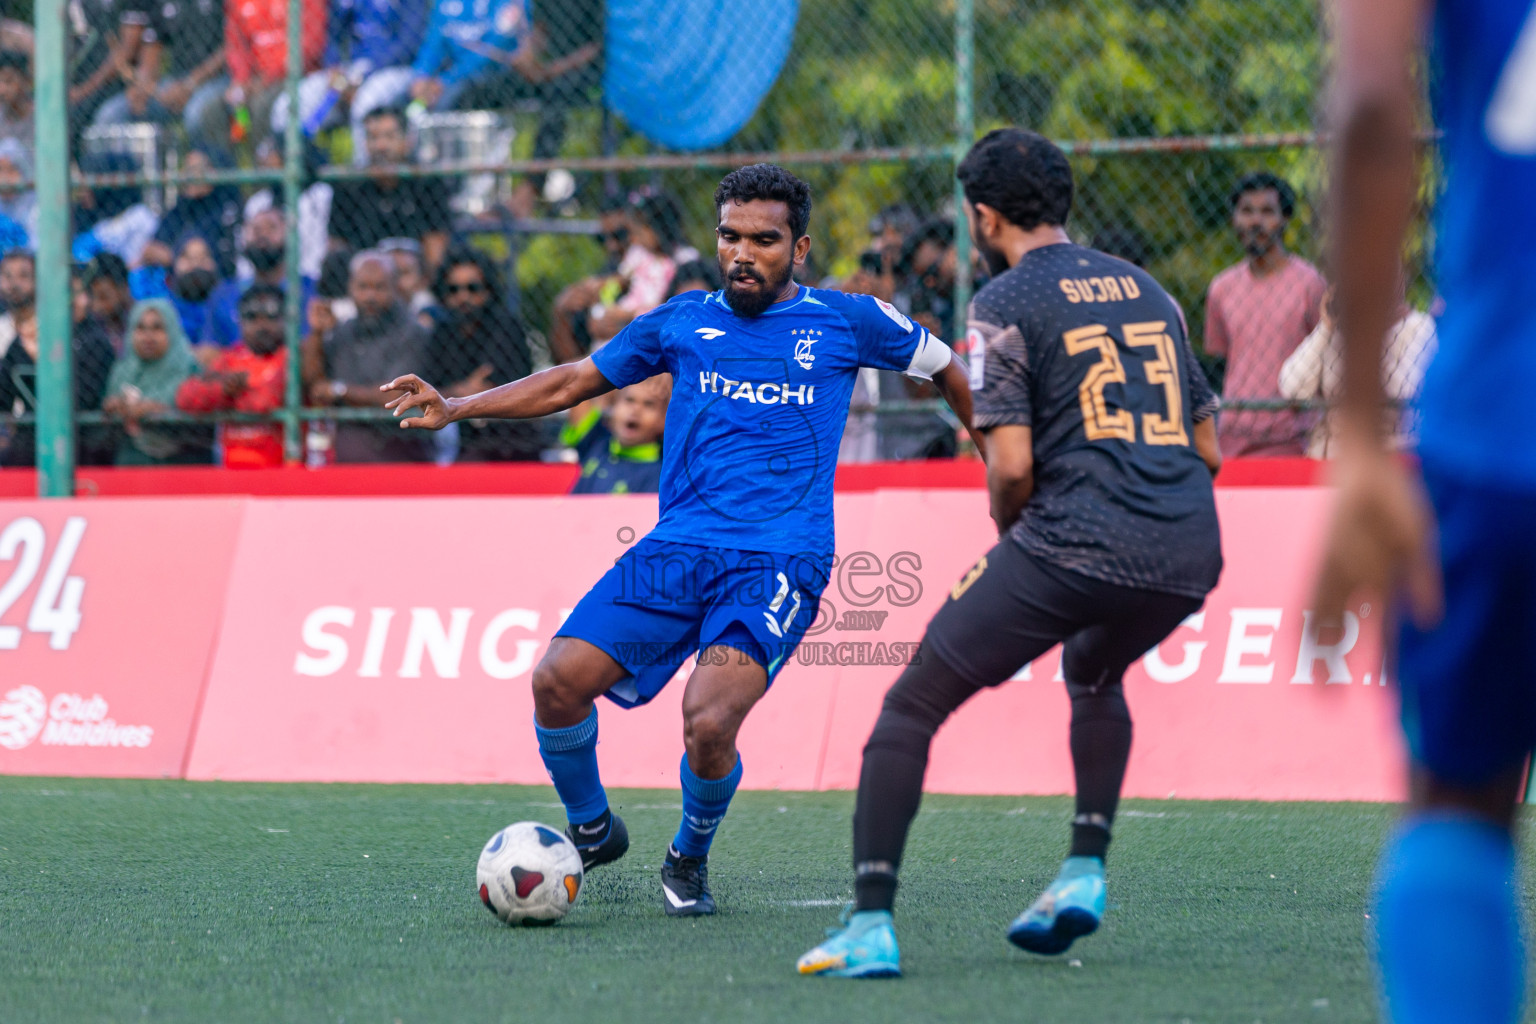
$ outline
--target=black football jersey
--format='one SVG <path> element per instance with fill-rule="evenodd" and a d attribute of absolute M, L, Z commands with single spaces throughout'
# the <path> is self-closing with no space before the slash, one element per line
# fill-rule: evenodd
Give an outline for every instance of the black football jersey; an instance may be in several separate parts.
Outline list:
<path fill-rule="evenodd" d="M 976 426 L 1022 425 L 1032 427 L 1034 489 L 1010 535 L 1028 552 L 1054 565 L 1115 584 L 1201 597 L 1214 587 L 1223 566 L 1211 474 L 1193 445 L 1193 425 L 1214 415 L 1220 404 L 1192 353 L 1180 308 L 1148 273 L 1126 261 L 1077 245 L 1057 244 L 1033 250 L 977 292 L 968 317 L 968 346 Z"/>

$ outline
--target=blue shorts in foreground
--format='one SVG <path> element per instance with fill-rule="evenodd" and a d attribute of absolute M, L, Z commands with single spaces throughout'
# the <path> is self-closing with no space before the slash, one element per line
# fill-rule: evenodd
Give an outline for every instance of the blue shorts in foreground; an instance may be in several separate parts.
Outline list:
<path fill-rule="evenodd" d="M 1403 722 L 1411 757 L 1440 780 L 1461 785 L 1478 785 L 1520 762 L 1536 743 L 1536 492 L 1499 491 L 1462 483 L 1426 465 L 1423 475 L 1438 522 L 1440 558 L 1445 586 L 1445 616 L 1436 627 L 1422 632 L 1404 618 L 1399 634 L 1397 675 L 1401 686 Z"/>
<path fill-rule="evenodd" d="M 656 696 L 690 655 L 716 645 L 731 646 L 767 667 L 769 686 L 817 616 L 819 597 L 829 578 L 830 556 L 727 550 L 646 538 L 627 551 L 584 597 L 555 635 L 581 639 L 603 650 L 631 674 L 606 694 L 612 701 L 627 708 L 644 704 Z"/>

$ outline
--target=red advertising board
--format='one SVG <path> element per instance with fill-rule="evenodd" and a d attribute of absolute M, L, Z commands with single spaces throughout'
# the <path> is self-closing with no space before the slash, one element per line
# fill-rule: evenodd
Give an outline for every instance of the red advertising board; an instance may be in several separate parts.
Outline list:
<path fill-rule="evenodd" d="M 531 727 L 531 671 L 565 614 L 612 561 L 655 521 L 654 498 L 258 499 L 249 503 L 188 775 L 208 779 L 545 782 Z M 1305 610 L 1305 589 L 1327 495 L 1321 490 L 1275 488 L 1219 492 L 1228 570 L 1206 607 L 1130 674 L 1127 686 L 1138 729 L 1126 792 L 1145 796 L 1392 799 L 1401 791 L 1391 695 L 1382 676 L 1377 609 L 1358 605 L 1342 636 L 1316 636 Z M 758 788 L 848 788 L 856 783 L 860 751 L 885 690 L 950 586 L 995 539 L 978 492 L 929 490 L 838 495 L 839 560 L 816 626 L 742 733 L 747 785 Z M 1066 699 L 1052 652 L 1021 678 L 977 698 L 941 731 L 930 767 L 929 789 L 952 792 L 1053 793 L 1071 790 Z M 610 785 L 674 786 L 681 745 L 680 687 L 675 685 L 647 708 L 626 712 L 603 704 L 599 758 Z"/>
<path fill-rule="evenodd" d="M 244 503 L 235 499 L 157 499 L 119 502 L 0 501 L 0 774 L 161 777 L 181 776 L 215 637 Z"/>

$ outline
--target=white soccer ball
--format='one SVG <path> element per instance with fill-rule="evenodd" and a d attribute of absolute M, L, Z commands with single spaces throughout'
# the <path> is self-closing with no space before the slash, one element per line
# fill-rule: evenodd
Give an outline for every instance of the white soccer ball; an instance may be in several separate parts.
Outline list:
<path fill-rule="evenodd" d="M 565 916 L 577 900 L 584 878 L 581 856 L 574 845 L 565 834 L 549 826 L 533 822 L 519 822 L 508 826 L 492 836 L 482 851 L 477 866 L 477 883 L 480 899 L 498 918 L 510 924 L 551 924 Z"/>

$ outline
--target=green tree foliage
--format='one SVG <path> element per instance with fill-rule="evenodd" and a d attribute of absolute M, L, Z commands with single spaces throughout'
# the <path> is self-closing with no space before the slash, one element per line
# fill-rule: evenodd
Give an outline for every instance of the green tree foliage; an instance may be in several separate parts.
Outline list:
<path fill-rule="evenodd" d="M 1248 169 L 1269 169 L 1293 182 L 1300 198 L 1287 242 L 1310 259 L 1320 254 L 1321 225 L 1314 206 L 1321 199 L 1324 168 L 1319 150 L 1307 145 L 1276 145 L 1259 137 L 1313 131 L 1325 62 L 1324 30 L 1316 4 L 1278 0 L 975 0 L 974 102 L 977 132 L 1005 125 L 1027 126 L 1063 143 L 1098 144 L 1072 154 L 1079 191 L 1070 230 L 1085 243 L 1102 229 L 1131 229 L 1146 240 L 1147 266 L 1184 306 L 1195 338 L 1201 337 L 1205 289 L 1216 272 L 1242 257 L 1228 224 L 1228 195 L 1235 181 Z M 739 152 L 843 152 L 888 147 L 913 148 L 918 154 L 888 161 L 794 166 L 815 189 L 814 254 L 821 273 L 848 274 L 867 243 L 869 218 L 889 203 L 907 203 L 923 214 L 953 218 L 952 147 L 956 123 L 955 0 L 817 0 L 802 3 L 793 50 L 779 80 L 758 111 L 727 148 Z M 684 200 L 695 245 L 708 251 L 713 217 L 709 198 L 721 171 L 694 170 L 635 176 L 632 186 L 666 187 Z M 1195 138 L 1221 136 L 1212 146 L 1115 153 L 1114 143 L 1153 138 Z M 1410 259 L 1422 262 L 1426 245 L 1422 231 L 1410 248 Z M 645 143 L 630 137 L 625 151 L 644 151 Z M 1428 290 L 1421 282 L 1413 293 L 1422 307 Z"/>

